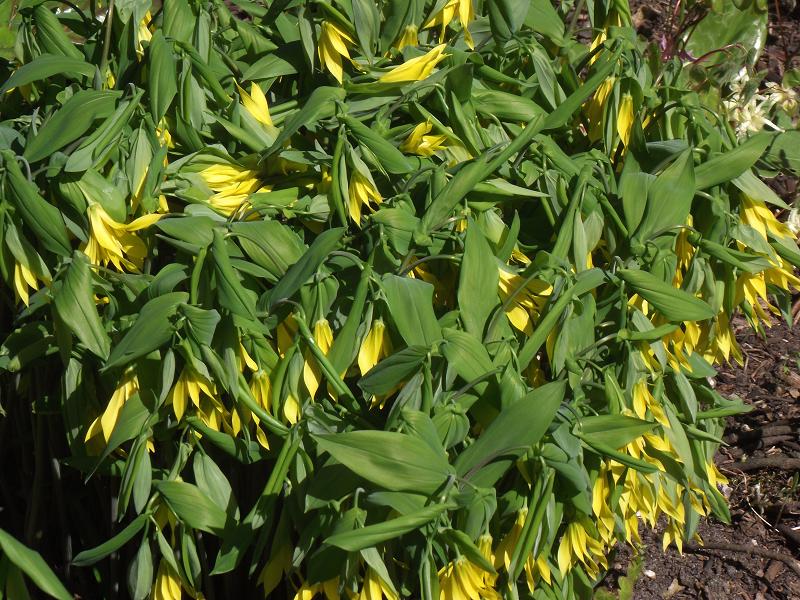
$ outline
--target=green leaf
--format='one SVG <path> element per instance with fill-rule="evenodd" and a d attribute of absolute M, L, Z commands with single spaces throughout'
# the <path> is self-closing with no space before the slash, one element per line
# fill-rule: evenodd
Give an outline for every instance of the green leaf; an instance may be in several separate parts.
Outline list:
<path fill-rule="evenodd" d="M 142 307 L 136 320 L 121 340 L 114 347 L 103 370 L 124 365 L 139 357 L 143 356 L 167 343 L 172 337 L 174 329 L 172 319 L 176 314 L 181 303 L 186 303 L 189 299 L 189 294 L 185 292 L 172 292 L 150 300 Z"/>
<path fill-rule="evenodd" d="M 382 396 L 388 394 L 419 369 L 428 353 L 428 348 L 423 346 L 410 346 L 391 355 L 380 362 L 374 367 L 359 381 L 358 385 L 365 393 L 376 396 Z"/>
<path fill-rule="evenodd" d="M 695 181 L 691 149 L 684 152 L 649 185 L 647 205 L 638 228 L 633 237 L 632 244 L 643 243 L 655 235 L 685 224 L 690 211 L 695 191 Z"/>
<path fill-rule="evenodd" d="M 161 481 L 154 484 L 156 489 L 164 498 L 171 509 L 182 522 L 192 528 L 220 535 L 225 528 L 227 518 L 226 513 L 194 485 L 183 481 Z"/>
<path fill-rule="evenodd" d="M 385 489 L 395 491 L 415 491 L 421 493 L 431 494 L 441 487 L 453 472 L 444 450 L 436 452 L 422 440 L 413 436 L 395 432 L 362 430 L 336 434 L 327 434 L 314 436 L 320 450 L 327 452 L 353 472 Z"/>
<path fill-rule="evenodd" d="M 141 531 L 150 518 L 150 514 L 142 514 L 137 517 L 122 530 L 110 539 L 98 546 L 94 548 L 80 552 L 72 561 L 72 565 L 80 567 L 93 565 L 112 553 L 117 551 L 129 541 L 140 531 Z"/>
<path fill-rule="evenodd" d="M 459 276 L 458 303 L 465 330 L 478 339 L 482 339 L 487 319 L 499 302 L 498 293 L 499 272 L 497 262 L 486 238 L 475 223 L 470 222 L 467 227 L 464 252 Z"/>
<path fill-rule="evenodd" d="M 413 170 L 412 165 L 401 151 L 383 137 L 359 121 L 349 116 L 343 116 L 341 120 L 360 143 L 370 150 L 377 160 L 375 167 L 393 174 L 404 174 Z"/>
<path fill-rule="evenodd" d="M 105 118 L 114 112 L 116 100 L 120 97 L 120 92 L 89 90 L 80 90 L 73 95 L 46 121 L 26 147 L 23 156 L 30 162 L 36 162 L 49 156 L 58 150 L 81 137 L 92 125 L 98 119 Z"/>
<path fill-rule="evenodd" d="M 65 589 L 63 585 L 38 553 L 25 546 L 0 528 L 0 548 L 9 561 L 25 573 L 38 588 L 50 596 L 62 600 L 72 600 L 73 596 Z"/>
<path fill-rule="evenodd" d="M 485 378 L 487 374 L 498 370 L 492 362 L 491 358 L 483 343 L 474 337 L 462 331 L 455 329 L 446 328 L 443 331 L 446 342 L 442 347 L 442 352 L 449 364 L 462 379 L 468 383 L 481 378 Z M 482 395 L 490 384 L 485 380 L 476 384 L 474 389 Z"/>
<path fill-rule="evenodd" d="M 455 508 L 455 504 L 434 504 L 411 514 L 403 516 L 380 523 L 333 535 L 325 540 L 327 544 L 353 552 L 361 550 L 401 536 L 406 533 L 413 531 L 432 521 L 447 510 Z"/>
<path fill-rule="evenodd" d="M 441 338 L 441 330 L 433 309 L 433 285 L 414 278 L 397 276 L 392 274 L 386 274 L 382 279 L 382 283 L 393 322 L 403 338 L 409 346 L 422 346 L 430 348 Z"/>
<path fill-rule="evenodd" d="M 83 253 L 76 252 L 61 286 L 54 294 L 54 301 L 55 309 L 62 321 L 67 325 L 86 348 L 102 359 L 106 359 L 109 354 L 111 342 L 98 313 L 93 297 L 93 291 L 91 281 L 91 274 L 88 261 Z"/>
<path fill-rule="evenodd" d="M 564 399 L 566 385 L 564 381 L 555 381 L 537 388 L 515 403 L 502 410 L 496 418 L 477 439 L 475 443 L 465 449 L 456 460 L 455 465 L 457 476 L 469 479 L 475 486 L 486 487 L 493 485 L 518 458 L 539 441 L 553 420 L 556 412 Z"/>
<path fill-rule="evenodd" d="M 743 143 L 731 150 L 715 156 L 695 168 L 695 185 L 697 190 L 703 190 L 732 180 L 751 168 L 776 138 L 775 134 L 770 132 L 760 132 L 749 138 Z"/>
<path fill-rule="evenodd" d="M 238 274 L 232 266 L 226 245 L 223 233 L 220 229 L 214 228 L 213 233 L 212 256 L 220 306 L 228 310 L 235 315 L 243 317 L 252 321 L 256 320 L 256 294 L 242 285 Z"/>
<path fill-rule="evenodd" d="M 622 269 L 617 271 L 617 275 L 635 290 L 642 298 L 646 300 L 667 319 L 674 322 L 691 321 L 700 321 L 712 318 L 716 315 L 714 310 L 705 302 L 683 290 L 675 288 L 648 272 L 641 270 Z"/>
<path fill-rule="evenodd" d="M 177 84 L 176 61 L 171 45 L 164 38 L 163 32 L 159 28 L 153 35 L 148 49 L 149 67 L 149 75 L 148 79 L 150 112 L 155 123 L 159 123 L 161 119 L 167 112 L 177 92 Z"/>
<path fill-rule="evenodd" d="M 56 75 L 62 75 L 67 78 L 78 79 L 94 75 L 96 67 L 81 59 L 57 55 L 43 54 L 22 66 L 14 72 L 0 88 L 0 97 L 9 90 L 35 82 Z"/>
<path fill-rule="evenodd" d="M 129 594 L 133 600 L 143 600 L 148 596 L 152 589 L 153 581 L 153 567 L 152 554 L 149 539 L 144 537 L 137 553 L 132 562 L 130 563 L 127 581 Z"/>
<path fill-rule="evenodd" d="M 333 228 L 325 231 L 319 235 L 308 249 L 298 261 L 292 265 L 271 292 L 268 305 L 270 310 L 274 308 L 281 302 L 290 298 L 300 289 L 325 261 L 333 250 L 338 246 L 345 229 L 341 228 Z"/>
<path fill-rule="evenodd" d="M 621 448 L 656 427 L 657 423 L 645 421 L 636 418 L 620 415 L 609 415 L 584 416 L 576 428 L 575 434 L 590 443 L 601 444 L 617 449 Z"/>

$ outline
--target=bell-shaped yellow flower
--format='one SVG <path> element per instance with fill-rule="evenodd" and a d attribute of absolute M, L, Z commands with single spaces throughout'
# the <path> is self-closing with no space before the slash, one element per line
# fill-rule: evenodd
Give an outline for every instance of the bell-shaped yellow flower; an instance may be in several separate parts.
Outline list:
<path fill-rule="evenodd" d="M 369 208 L 372 208 L 372 201 L 379 205 L 383 200 L 381 195 L 371 181 L 358 170 L 354 170 L 349 182 L 348 189 L 348 194 L 349 200 L 348 204 L 349 214 L 355 223 L 360 224 L 362 206 L 365 205 Z"/>
<path fill-rule="evenodd" d="M 639 419 L 646 419 L 646 413 L 649 410 L 653 417 L 663 426 L 668 428 L 671 427 L 660 403 L 656 401 L 649 390 L 646 379 L 642 377 L 634 386 L 632 395 L 633 409 Z"/>
<path fill-rule="evenodd" d="M 90 225 L 89 240 L 82 249 L 94 265 L 107 265 L 111 263 L 120 271 L 126 270 L 136 272 L 140 271 L 147 253 L 147 249 L 144 242 L 134 233 L 150 226 L 159 220 L 163 215 L 159 214 L 150 214 L 144 215 L 134 220 L 130 224 L 119 223 L 112 219 L 99 203 L 90 203 L 87 209 Z"/>
<path fill-rule="evenodd" d="M 181 600 L 181 586 L 180 579 L 177 574 L 167 561 L 162 559 L 160 562 L 155 581 L 152 590 L 152 596 L 153 600 Z"/>
<path fill-rule="evenodd" d="M 786 224 L 778 221 L 762 200 L 752 198 L 746 194 L 742 194 L 742 201 L 740 207 L 740 216 L 743 223 L 758 231 L 765 240 L 768 239 L 768 234 L 770 233 L 779 238 L 795 239 L 794 235 Z"/>
<path fill-rule="evenodd" d="M 567 525 L 560 541 L 558 552 L 558 566 L 562 576 L 567 574 L 577 562 L 582 563 L 588 575 L 592 578 L 596 578 L 599 574 L 601 567 L 607 567 L 606 549 L 602 543 L 590 535 L 584 523 L 580 521 L 572 521 Z"/>
<path fill-rule="evenodd" d="M 270 413 L 271 399 L 271 387 L 269 375 L 265 370 L 257 370 L 252 377 L 249 386 L 251 392 L 257 404 L 266 411 Z M 252 414 L 256 427 L 256 437 L 259 444 L 266 449 L 269 449 L 269 444 L 265 433 L 260 426 L 260 421 L 256 414 Z"/>
<path fill-rule="evenodd" d="M 309 349 L 304 354 L 305 361 L 303 373 L 304 382 L 311 398 L 314 398 L 322 380 L 321 370 L 316 360 L 313 356 Z M 313 328 L 314 341 L 326 356 L 333 344 L 333 335 L 328 320 L 323 318 L 316 321 Z"/>
<path fill-rule="evenodd" d="M 136 51 L 137 58 L 140 62 L 144 56 L 144 51 L 143 42 L 149 42 L 152 38 L 152 34 L 148 26 L 152 20 L 151 12 L 148 9 L 138 25 L 136 35 L 137 39 L 136 44 Z"/>
<path fill-rule="evenodd" d="M 400 65 L 394 67 L 380 77 L 379 81 L 383 83 L 400 83 L 414 81 L 422 81 L 432 74 L 434 67 L 448 56 L 444 52 L 446 44 L 440 44 L 422 56 L 410 59 Z"/>
<path fill-rule="evenodd" d="M 114 429 L 120 413 L 126 401 L 139 392 L 139 384 L 138 379 L 135 373 L 132 369 L 128 369 L 123 374 L 102 415 L 96 418 L 90 426 L 85 437 L 85 443 L 101 434 L 104 441 L 107 443 Z"/>
<path fill-rule="evenodd" d="M 364 375 L 374 367 L 378 362 L 392 353 L 392 344 L 385 323 L 381 318 L 374 320 L 368 333 L 365 337 L 360 348 L 358 355 L 358 364 L 361 374 Z"/>
<path fill-rule="evenodd" d="M 585 110 L 589 126 L 588 135 L 590 141 L 594 142 L 600 139 L 603 135 L 603 124 L 606 107 L 609 97 L 613 89 L 616 79 L 613 77 L 608 77 L 599 86 L 591 98 L 587 101 Z"/>
<path fill-rule="evenodd" d="M 428 20 L 423 26 L 423 28 L 428 28 L 436 26 L 440 26 L 441 30 L 440 37 L 440 42 L 444 41 L 446 27 L 452 22 L 457 14 L 464 33 L 465 42 L 470 49 L 474 49 L 474 43 L 468 28 L 469 25 L 475 18 L 472 0 L 449 0 L 445 6 Z"/>
<path fill-rule="evenodd" d="M 320 595 L 324 596 L 325 600 L 340 600 L 340 595 L 338 591 L 339 583 L 339 578 L 337 577 L 319 583 L 311 584 L 303 583 L 296 593 L 293 600 L 312 600 Z"/>
<path fill-rule="evenodd" d="M 361 591 L 357 600 L 391 600 L 399 600 L 398 596 L 383 580 L 372 568 L 368 568 L 364 579 Z"/>
<path fill-rule="evenodd" d="M 25 264 L 19 262 L 15 262 L 13 279 L 15 296 L 27 306 L 29 305 L 30 296 L 29 289 L 35 292 L 40 289 L 39 280 L 46 285 L 51 284 L 51 279 L 47 273 L 37 274 Z"/>
<path fill-rule="evenodd" d="M 490 581 L 492 574 L 475 565 L 466 558 L 462 556 L 448 564 L 439 571 L 440 600 L 500 600 L 501 596 L 493 587 Z"/>
<path fill-rule="evenodd" d="M 266 97 L 260 87 L 252 81 L 249 95 L 237 82 L 236 86 L 241 100 L 242 107 L 257 121 L 267 127 L 273 127 L 273 123 L 269 111 L 269 107 Z"/>
<path fill-rule="evenodd" d="M 543 280 L 535 279 L 525 283 L 525 278 L 499 268 L 499 292 L 501 300 L 505 303 L 513 294 L 513 299 L 505 310 L 510 322 L 515 328 L 529 336 L 533 333 L 533 322 L 537 319 L 549 296 L 552 292 L 552 286 Z"/>
<path fill-rule="evenodd" d="M 343 65 L 342 56 L 351 61 L 348 46 L 356 44 L 351 36 L 337 25 L 329 21 L 324 21 L 321 26 L 321 31 L 317 49 L 319 58 L 321 63 L 334 77 L 341 84 L 343 80 Z"/>
<path fill-rule="evenodd" d="M 259 178 L 259 172 L 232 164 L 216 164 L 203 169 L 199 174 L 211 190 L 215 192 L 208 200 L 209 205 L 218 212 L 229 217 L 238 211 L 249 207 L 247 200 L 251 194 L 260 191 L 269 191 L 270 187 L 265 187 Z"/>
<path fill-rule="evenodd" d="M 617 115 L 617 131 L 624 146 L 627 148 L 634 120 L 633 107 L 633 99 L 630 94 L 625 93 L 622 98 L 619 105 Z"/>
<path fill-rule="evenodd" d="M 429 157 L 445 147 L 445 143 L 448 138 L 444 135 L 426 135 L 431 131 L 432 127 L 430 120 L 416 125 L 411 133 L 399 147 L 401 151 L 408 153 Z"/>
<path fill-rule="evenodd" d="M 183 369 L 178 379 L 175 383 L 167 398 L 167 403 L 172 405 L 176 419 L 181 420 L 186 410 L 190 399 L 198 410 L 202 419 L 213 428 L 219 430 L 220 418 L 224 412 L 216 396 L 216 389 L 214 383 L 191 367 L 187 365 Z"/>
<path fill-rule="evenodd" d="M 399 37 L 394 44 L 395 48 L 401 50 L 408 46 L 418 46 L 418 30 L 416 25 L 412 24 L 406 26 Z"/>

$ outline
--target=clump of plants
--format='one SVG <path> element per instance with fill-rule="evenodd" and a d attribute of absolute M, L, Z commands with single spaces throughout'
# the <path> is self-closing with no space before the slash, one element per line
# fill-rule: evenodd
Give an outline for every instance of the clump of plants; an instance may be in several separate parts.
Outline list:
<path fill-rule="evenodd" d="M 800 258 L 794 235 L 771 212 L 783 203 L 758 176 L 781 157 L 772 149 L 784 133 L 737 133 L 719 103 L 698 92 L 679 52 L 664 57 L 636 37 L 626 1 L 583 2 L 591 30 L 583 29 L 570 4 L 535 0 L 275 0 L 269 1 L 117 0 L 106 6 L 24 0 L 14 7 L 15 46 L 0 89 L 0 338 L 0 450 L 4 458 L 2 527 L 40 550 L 68 589 L 86 597 L 179 598 L 235 597 L 396 599 L 590 598 L 616 544 L 640 544 L 639 530 L 662 523 L 664 547 L 694 538 L 701 517 L 729 518 L 713 459 L 726 417 L 745 410 L 741 402 L 721 397 L 709 382 L 717 365 L 742 360 L 730 319 L 739 310 L 757 330 L 786 310 Z M 24 587 L 23 573 L 55 597 L 71 597 L 35 557 L 3 533 L 0 584 L 9 598 Z"/>

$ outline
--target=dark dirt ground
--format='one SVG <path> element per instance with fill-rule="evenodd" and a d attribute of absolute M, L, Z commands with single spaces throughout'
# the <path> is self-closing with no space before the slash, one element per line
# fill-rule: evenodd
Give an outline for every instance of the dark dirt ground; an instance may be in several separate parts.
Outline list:
<path fill-rule="evenodd" d="M 724 492 L 729 498 L 732 522 L 729 526 L 712 518 L 700 524 L 699 533 L 707 547 L 685 551 L 682 556 L 673 546 L 661 552 L 661 533 L 643 529 L 642 569 L 633 589 L 633 599 L 774 600 L 800 599 L 800 560 L 800 537 L 800 315 L 792 328 L 777 320 L 763 338 L 753 333 L 742 318 L 734 319 L 734 326 L 744 357 L 744 366 L 732 365 L 721 370 L 716 380 L 717 390 L 725 396 L 738 396 L 754 407 L 750 413 L 729 418 L 724 438 L 728 445 L 721 448 L 716 458 L 717 465 L 730 481 Z M 768 0 L 770 5 L 770 24 L 766 50 L 757 67 L 766 71 L 766 80 L 780 82 L 786 69 L 800 67 L 800 3 L 795 0 Z M 670 11 L 675 2 L 633 0 L 631 4 L 634 21 L 641 35 L 657 41 L 668 31 Z M 620 548 L 603 587 L 613 592 L 631 564 L 633 556 L 630 548 Z M 768 183 L 788 202 L 795 201 L 798 189 L 798 178 L 782 176 Z M 775 553 L 796 566 L 796 572 L 784 561 L 759 555 L 760 550 Z M 740 551 L 753 548 L 755 553 Z M 728 549 L 711 549 L 715 545 Z"/>

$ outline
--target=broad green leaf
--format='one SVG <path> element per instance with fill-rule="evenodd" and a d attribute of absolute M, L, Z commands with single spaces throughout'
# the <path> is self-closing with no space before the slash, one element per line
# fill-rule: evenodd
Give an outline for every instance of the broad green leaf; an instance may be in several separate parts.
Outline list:
<path fill-rule="evenodd" d="M 26 574 L 34 584 L 47 595 L 60 600 L 72 600 L 73 596 L 69 593 L 43 559 L 40 554 L 22 544 L 4 530 L 0 529 L 0 548 L 9 561 Z"/>
<path fill-rule="evenodd" d="M 391 355 L 380 362 L 367 373 L 357 384 L 365 393 L 376 396 L 382 396 L 389 393 L 397 387 L 417 371 L 424 361 L 429 349 L 423 346 L 410 346 Z"/>
<path fill-rule="evenodd" d="M 414 513 L 376 524 L 333 535 L 325 540 L 327 544 L 353 552 L 377 545 L 383 542 L 399 537 L 404 534 L 415 530 L 432 521 L 447 510 L 455 508 L 455 504 L 435 504 L 424 508 Z"/>
<path fill-rule="evenodd" d="M 91 281 L 91 274 L 88 261 L 82 253 L 76 251 L 61 286 L 54 294 L 54 301 L 55 309 L 61 319 L 87 348 L 98 357 L 104 359 L 108 357 L 110 349 L 111 341 L 103 326 L 95 303 Z"/>
<path fill-rule="evenodd" d="M 691 321 L 700 321 L 712 318 L 715 314 L 712 308 L 705 302 L 681 289 L 675 288 L 648 272 L 641 270 L 622 269 L 616 272 L 619 277 L 632 287 L 634 291 L 647 301 L 667 319 L 674 322 Z"/>
<path fill-rule="evenodd" d="M 194 485 L 183 481 L 161 481 L 154 483 L 156 490 L 163 496 L 170 508 L 180 520 L 190 527 L 211 533 L 219 534 L 225 529 L 226 519 L 226 513 Z"/>
<path fill-rule="evenodd" d="M 168 110 L 177 92 L 177 77 L 175 57 L 170 44 L 165 40 L 161 30 L 156 30 L 151 39 L 148 52 L 149 58 L 149 104 L 151 113 L 155 122 L 159 123 Z"/>
<path fill-rule="evenodd" d="M 89 566 L 96 563 L 112 553 L 117 551 L 135 536 L 140 531 L 141 531 L 150 518 L 150 514 L 142 514 L 137 517 L 122 530 L 113 537 L 102 544 L 94 548 L 80 552 L 73 560 L 72 564 L 80 567 L 85 566 Z"/>
<path fill-rule="evenodd" d="M 578 436 L 590 443 L 601 444 L 617 449 L 621 448 L 642 435 L 651 431 L 658 424 L 631 417 L 620 415 L 594 415 L 581 418 L 575 432 Z"/>
<path fill-rule="evenodd" d="M 392 320 L 406 343 L 410 346 L 420 346 L 431 348 L 441 337 L 441 330 L 433 309 L 433 285 L 414 278 L 397 276 L 392 274 L 385 274 L 382 280 L 382 285 L 385 292 Z"/>
<path fill-rule="evenodd" d="M 744 142 L 731 150 L 711 158 L 695 168 L 695 185 L 697 190 L 703 190 L 732 180 L 751 168 L 776 138 L 774 133 L 766 132 L 761 132 L 749 138 Z"/>
<path fill-rule="evenodd" d="M 67 78 L 79 80 L 83 77 L 89 77 L 94 75 L 96 67 L 81 59 L 51 54 L 43 54 L 18 68 L 0 88 L 0 95 L 4 95 L 9 90 L 57 75 L 62 75 Z"/>
<path fill-rule="evenodd" d="M 504 409 L 500 413 L 471 446 L 467 447 L 456 459 L 455 466 L 458 476 L 468 479 L 476 486 L 485 487 L 493 485 L 518 458 L 539 441 L 550 425 L 565 396 L 565 381 L 556 381 L 544 385 L 534 390 L 521 399 Z"/>
<path fill-rule="evenodd" d="M 695 181 L 691 150 L 686 150 L 649 185 L 648 190 L 647 204 L 638 227 L 633 237 L 632 244 L 643 243 L 655 235 L 685 224 L 690 211 L 695 191 Z"/>
<path fill-rule="evenodd" d="M 414 491 L 422 493 L 431 494 L 441 487 L 453 473 L 444 450 L 435 453 L 424 441 L 416 437 L 396 432 L 363 430 L 336 434 L 327 434 L 314 436 L 320 450 L 327 452 L 353 472 L 384 489 L 396 491 Z"/>
<path fill-rule="evenodd" d="M 474 222 L 469 222 L 465 238 L 465 247 L 461 265 L 458 292 L 458 303 L 465 330 L 478 339 L 482 339 L 487 320 L 495 307 L 499 304 L 498 292 L 499 274 L 497 262 L 487 241 L 480 229 Z"/>
<path fill-rule="evenodd" d="M 183 292 L 173 292 L 153 299 L 146 303 L 139 312 L 138 317 L 126 334 L 113 348 L 103 370 L 124 365 L 162 346 L 171 339 L 174 329 L 173 318 L 177 313 L 179 305 L 188 301 L 190 294 Z"/>

